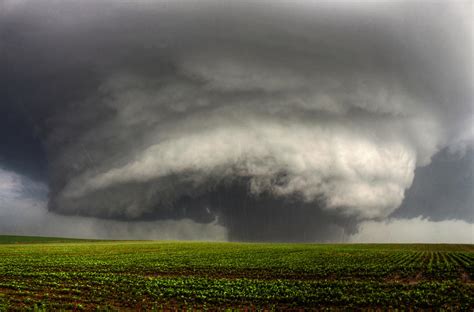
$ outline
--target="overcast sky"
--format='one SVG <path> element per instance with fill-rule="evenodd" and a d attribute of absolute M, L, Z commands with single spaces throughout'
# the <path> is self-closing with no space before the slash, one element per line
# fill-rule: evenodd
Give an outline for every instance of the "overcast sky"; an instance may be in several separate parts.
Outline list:
<path fill-rule="evenodd" d="M 226 1 L 0 0 L 0 233 L 85 237 L 267 241 L 306 241 L 473 242 L 473 178 L 474 150 L 472 1 Z"/>

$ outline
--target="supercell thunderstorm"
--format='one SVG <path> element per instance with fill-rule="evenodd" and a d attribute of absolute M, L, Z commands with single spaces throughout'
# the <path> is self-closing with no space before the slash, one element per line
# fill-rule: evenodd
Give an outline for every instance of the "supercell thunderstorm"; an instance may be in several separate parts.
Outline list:
<path fill-rule="evenodd" d="M 352 231 L 359 221 L 386 218 L 402 204 L 405 192 L 412 184 L 416 167 L 428 165 L 435 154 L 444 149 L 461 150 L 472 143 L 472 79 L 469 67 L 472 62 L 468 46 L 473 38 L 466 25 L 454 22 L 462 16 L 457 7 L 435 5 L 424 7 L 409 3 L 353 4 L 340 7 L 336 4 L 301 2 L 291 6 L 285 2 L 140 2 L 136 4 L 107 1 L 61 2 L 55 11 L 47 10 L 45 5 L 5 4 L 5 13 L 0 13 L 4 42 L 15 48 L 5 51 L 10 87 L 35 124 L 47 158 L 49 183 L 49 210 L 58 214 L 86 216 L 119 220 L 146 220 L 191 219 L 200 223 L 216 222 L 227 227 L 231 240 L 322 240 L 334 238 L 341 229 Z M 19 47 L 39 51 L 33 55 L 18 54 Z M 19 21 L 21 31 L 12 33 L 7 30 Z"/>

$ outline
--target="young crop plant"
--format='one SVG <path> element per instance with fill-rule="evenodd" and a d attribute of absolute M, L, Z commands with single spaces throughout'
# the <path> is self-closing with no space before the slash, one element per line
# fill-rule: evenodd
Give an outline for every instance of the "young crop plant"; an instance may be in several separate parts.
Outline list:
<path fill-rule="evenodd" d="M 6 244 L 0 246 L 0 311 L 21 310 L 127 310 L 196 309 L 200 310 L 231 309 L 357 309 L 370 307 L 408 310 L 423 309 L 468 310 L 474 308 L 473 260 L 474 248 L 470 245 L 352 245 L 296 244 L 183 243 L 137 242 L 74 242 Z"/>

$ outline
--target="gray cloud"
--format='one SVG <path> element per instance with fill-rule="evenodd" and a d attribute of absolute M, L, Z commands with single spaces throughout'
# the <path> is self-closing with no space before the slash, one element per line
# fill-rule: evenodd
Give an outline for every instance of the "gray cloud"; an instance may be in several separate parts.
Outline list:
<path fill-rule="evenodd" d="M 467 150 L 472 143 L 472 57 L 468 46 L 473 43 L 466 3 L 384 2 L 377 4 L 309 2 L 196 2 L 142 1 L 138 2 L 6 1 L 0 17 L 2 51 L 6 76 L 0 78 L 8 87 L 6 97 L 12 111 L 21 103 L 44 147 L 49 169 L 50 210 L 62 214 L 125 220 L 186 219 L 207 223 L 217 218 L 228 228 L 230 239 L 295 240 L 335 240 L 357 229 L 356 224 L 366 219 L 382 219 L 393 213 L 403 203 L 405 191 L 411 187 L 416 168 L 429 165 L 432 157 L 441 150 Z"/>
<path fill-rule="evenodd" d="M 85 238 L 118 239 L 142 239 L 165 240 L 203 240 L 210 241 L 217 240 L 222 241 L 227 239 L 227 232 L 225 228 L 217 224 L 217 220 L 206 224 L 196 223 L 189 219 L 185 219 L 177 221 L 145 221 L 131 222 L 107 220 L 77 216 L 64 216 L 47 211 L 46 192 L 46 185 L 33 181 L 26 177 L 0 168 L 0 233 L 5 234 L 55 236 Z"/>
<path fill-rule="evenodd" d="M 435 221 L 440 221 L 446 219 L 460 219 L 472 222 L 474 215 L 473 202 L 474 204 L 474 151 L 472 147 L 462 153 L 452 153 L 448 150 L 444 150 L 433 157 L 432 163 L 428 166 L 417 168 L 415 172 L 415 178 L 411 187 L 406 193 L 404 201 L 399 209 L 392 214 L 392 217 L 412 218 L 420 215 Z"/>

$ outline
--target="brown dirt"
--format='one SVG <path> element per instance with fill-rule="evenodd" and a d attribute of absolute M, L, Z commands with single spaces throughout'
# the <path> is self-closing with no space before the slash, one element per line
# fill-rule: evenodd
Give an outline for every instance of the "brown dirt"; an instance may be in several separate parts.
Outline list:
<path fill-rule="evenodd" d="M 471 283 L 473 282 L 471 278 L 470 274 L 464 271 L 461 274 L 461 281 L 465 283 Z"/>
<path fill-rule="evenodd" d="M 400 276 L 399 274 L 395 274 L 384 279 L 385 283 L 396 283 L 408 285 L 415 285 L 424 280 L 424 278 L 421 272 L 419 272 L 416 276 L 404 277 Z"/>

